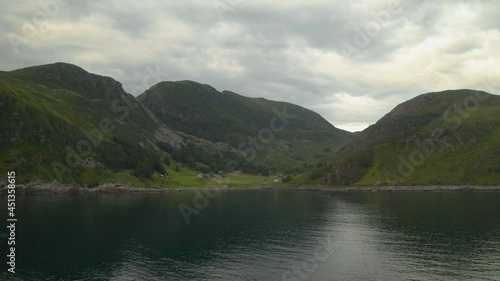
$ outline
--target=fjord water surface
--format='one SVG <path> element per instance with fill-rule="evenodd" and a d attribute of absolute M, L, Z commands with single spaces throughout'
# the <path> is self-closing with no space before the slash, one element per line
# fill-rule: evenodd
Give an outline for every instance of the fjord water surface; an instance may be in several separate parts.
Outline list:
<path fill-rule="evenodd" d="M 178 208 L 179 204 L 193 205 L 193 191 L 163 194 L 22 196 L 17 198 L 17 245 L 16 275 L 7 274 L 5 263 L 1 265 L 0 280 L 306 280 L 500 280 L 500 193 L 415 193 L 339 193 L 268 190 L 220 192 L 198 215 L 191 216 L 187 225 Z M 7 251 L 6 242 L 2 241 L 0 248 L 4 261 Z M 7 215 L 5 207 L 0 212 L 3 223 Z M 2 207 L 6 205 L 6 198 L 2 197 Z"/>

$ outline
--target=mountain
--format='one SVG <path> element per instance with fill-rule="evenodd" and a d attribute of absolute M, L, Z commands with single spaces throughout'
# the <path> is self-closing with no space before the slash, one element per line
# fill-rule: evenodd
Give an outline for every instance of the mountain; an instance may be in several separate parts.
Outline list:
<path fill-rule="evenodd" d="M 157 119 L 132 96 L 125 92 L 120 83 L 111 78 L 91 74 L 77 66 L 61 63 L 32 67 L 9 72 L 0 72 L 0 168 L 4 170 L 15 170 L 25 181 L 48 181 L 57 180 L 64 183 L 76 183 L 90 187 L 105 179 L 116 180 L 112 173 L 130 169 L 136 177 L 149 177 L 152 170 L 163 171 L 161 157 L 155 152 L 155 131 L 165 129 Z"/>
<path fill-rule="evenodd" d="M 243 96 L 227 91 L 219 92 L 210 86 L 190 81 L 162 82 L 152 87 L 137 98 L 125 92 L 120 83 L 111 78 L 92 74 L 77 66 L 63 63 L 56 63 L 6 72 L 0 70 L 0 169 L 4 171 L 16 170 L 20 183 L 37 181 L 46 182 L 55 181 L 89 187 L 104 183 L 122 183 L 139 186 L 152 186 L 205 185 L 208 181 L 194 177 L 200 173 L 210 174 L 226 171 L 238 170 L 246 174 L 269 175 L 304 173 L 294 177 L 295 183 L 319 183 L 333 185 L 429 185 L 500 184 L 500 96 L 473 90 L 456 90 L 424 94 L 399 105 L 373 125 L 361 132 L 354 134 L 337 129 L 316 113 L 293 104 Z M 257 183 L 265 181 L 267 177 L 250 178 Z"/>
<path fill-rule="evenodd" d="M 110 78 L 89 73 L 81 68 L 70 64 L 58 63 L 50 65 L 38 66 L 9 72 L 0 72 L 0 170 L 15 170 L 23 180 L 48 182 L 56 180 L 62 183 L 71 183 L 83 186 L 92 186 L 107 182 L 123 182 L 144 185 L 144 181 L 166 174 L 178 174 L 176 165 L 196 168 L 194 157 L 206 156 L 204 152 L 208 150 L 216 150 L 218 154 L 237 159 L 242 158 L 242 154 L 227 145 L 214 143 L 171 130 L 163 124 L 133 96 L 126 93 L 120 83 Z M 222 167 L 222 160 L 213 158 L 215 163 Z M 191 150 L 193 155 L 184 155 Z M 172 184 L 180 184 L 173 179 Z M 170 150 L 169 154 L 163 150 Z"/>
<path fill-rule="evenodd" d="M 424 94 L 400 104 L 376 123 L 358 134 L 349 142 L 335 152 L 335 161 L 331 164 L 315 169 L 299 177 L 297 181 L 320 182 L 332 185 L 401 185 L 484 184 L 500 184 L 500 96 L 473 90 L 451 90 L 442 92 Z"/>
<path fill-rule="evenodd" d="M 154 86 L 138 97 L 139 101 L 150 110 L 165 124 L 174 129 L 215 142 L 223 142 L 246 152 L 256 159 L 255 162 L 267 165 L 277 170 L 284 168 L 291 172 L 296 172 L 320 161 L 325 155 L 324 150 L 333 151 L 350 139 L 352 134 L 336 128 L 318 114 L 302 107 L 288 103 L 273 101 L 262 98 L 253 98 L 245 97 L 229 91 L 220 92 L 210 86 L 190 81 L 181 81 L 177 82 L 162 82 Z"/>
<path fill-rule="evenodd" d="M 133 96 L 125 92 L 120 83 L 111 78 L 92 74 L 77 66 L 64 63 L 56 63 L 6 72 L 0 70 L 0 167 L 2 171 L 15 170 L 21 183 L 35 181 L 48 182 L 55 181 L 89 187 L 110 182 L 155 186 L 189 185 L 204 184 L 193 176 L 200 172 L 205 173 L 238 169 L 249 174 L 264 174 L 281 172 L 293 169 L 306 169 L 310 164 L 309 159 L 301 158 L 309 152 L 327 148 L 334 149 L 349 137 L 349 133 L 338 130 L 315 113 L 290 104 L 247 98 L 226 92 L 218 93 L 210 87 L 191 82 L 161 83 L 140 96 L 145 105 Z M 191 101 L 187 99 L 178 99 L 174 107 L 154 107 L 151 100 L 158 99 L 154 92 L 165 85 L 172 85 L 171 95 L 185 95 L 184 87 L 198 89 Z M 200 127 L 190 118 L 187 127 L 166 118 L 170 112 L 182 112 L 185 107 L 200 114 Z M 256 150 L 265 146 L 260 142 L 270 132 L 276 135 L 266 148 L 252 154 L 252 145 L 257 145 Z M 215 99 L 223 98 L 228 104 L 211 103 L 208 109 L 204 97 L 213 94 Z M 233 123 L 218 123 L 224 115 Z M 244 146 L 235 145 L 239 139 L 249 142 Z M 266 161 L 273 153 L 280 161 Z M 216 118 L 208 118 L 207 112 L 215 113 Z M 285 122 L 290 119 L 282 131 L 280 122 Z M 267 126 L 268 130 L 256 130 Z M 202 123 L 204 117 L 210 122 Z M 299 152 L 296 147 L 305 150 Z M 272 112 L 275 107 L 279 112 Z M 215 137 L 219 135 L 230 137 Z"/>

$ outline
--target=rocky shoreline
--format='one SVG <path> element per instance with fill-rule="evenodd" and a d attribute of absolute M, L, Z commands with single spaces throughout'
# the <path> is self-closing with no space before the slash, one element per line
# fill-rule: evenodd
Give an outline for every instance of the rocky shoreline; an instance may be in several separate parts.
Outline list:
<path fill-rule="evenodd" d="M 105 184 L 92 188 L 75 188 L 69 185 L 64 185 L 56 183 L 47 183 L 33 182 L 35 183 L 21 184 L 16 185 L 16 195 L 40 195 L 63 194 L 86 194 L 93 193 L 97 194 L 101 193 L 108 194 L 137 193 L 160 193 L 188 191 L 208 188 L 216 190 L 226 191 L 231 190 L 269 190 L 302 191 L 342 192 L 485 192 L 500 191 L 500 186 L 473 186 L 469 185 L 459 186 L 452 186 L 448 185 L 442 186 L 404 186 L 360 187 L 348 186 L 344 187 L 310 186 L 261 186 L 231 187 L 227 186 L 221 187 L 187 187 L 165 188 L 142 188 L 126 186 L 121 184 Z M 0 190 L 0 195 L 7 195 L 7 185 L 2 183 Z"/>
<path fill-rule="evenodd" d="M 139 193 L 162 193 L 186 191 L 209 188 L 216 190 L 252 190 L 271 189 L 275 187 L 267 186 L 232 187 L 186 187 L 164 188 L 143 188 L 127 186 L 120 184 L 104 184 L 91 188 L 76 188 L 70 185 L 64 185 L 56 183 L 46 183 L 34 182 L 36 183 L 20 184 L 16 184 L 16 195 L 43 195 L 66 194 L 89 194 L 93 193 L 97 194 L 101 193 L 106 194 Z M 2 183 L 0 190 L 0 195 L 7 195 L 8 192 L 7 185 Z"/>
<path fill-rule="evenodd" d="M 500 191 L 500 186 L 474 186 L 470 185 L 458 186 L 445 185 L 441 186 L 388 186 L 366 187 L 352 187 L 354 186 L 346 187 L 327 187 L 321 186 L 300 188 L 289 188 L 294 189 L 314 191 L 341 192 L 483 192 Z"/>

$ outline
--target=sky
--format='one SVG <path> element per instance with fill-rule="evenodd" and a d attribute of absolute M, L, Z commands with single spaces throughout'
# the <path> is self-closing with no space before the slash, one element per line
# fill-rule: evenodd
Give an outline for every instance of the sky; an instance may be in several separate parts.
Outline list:
<path fill-rule="evenodd" d="M 291 102 L 316 111 L 336 127 L 350 131 L 359 131 L 374 123 L 398 104 L 423 93 L 464 88 L 485 90 L 497 94 L 500 78 L 500 0 L 400 0 L 368 0 L 362 1 L 304 0 L 270 1 L 258 0 L 193 0 L 171 1 L 135 0 L 38 0 L 0 0 L 0 70 L 12 70 L 29 66 L 61 62 L 76 64 L 90 72 L 112 77 L 122 83 L 126 91 L 137 96 L 160 81 L 191 80 L 210 85 L 220 91 L 229 90 L 246 96 Z"/>

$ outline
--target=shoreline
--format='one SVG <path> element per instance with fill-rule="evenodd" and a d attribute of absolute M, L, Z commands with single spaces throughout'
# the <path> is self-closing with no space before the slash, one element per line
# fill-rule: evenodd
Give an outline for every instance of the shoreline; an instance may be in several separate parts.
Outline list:
<path fill-rule="evenodd" d="M 259 185 L 240 187 L 216 187 L 212 186 L 202 187 L 183 187 L 161 188 L 144 188 L 132 187 L 119 184 L 104 184 L 94 188 L 75 188 L 68 185 L 64 185 L 48 183 L 30 183 L 16 186 L 16 195 L 45 195 L 68 194 L 112 194 L 157 193 L 182 192 L 208 189 L 221 191 L 268 190 L 295 191 L 338 192 L 336 193 L 394 192 L 500 192 L 500 186 L 484 186 L 466 185 L 460 186 L 450 185 L 414 186 L 324 186 L 320 185 L 312 186 L 259 186 Z M 7 195 L 7 187 L 0 188 L 0 195 Z"/>
<path fill-rule="evenodd" d="M 329 187 L 320 186 L 314 187 L 300 187 L 295 190 L 319 191 L 332 192 L 489 192 L 493 191 L 500 192 L 500 186 L 485 186 L 465 185 L 461 186 L 449 185 L 443 185 L 439 186 L 435 185 L 429 186 L 385 186 L 369 187 L 365 186 Z"/>

